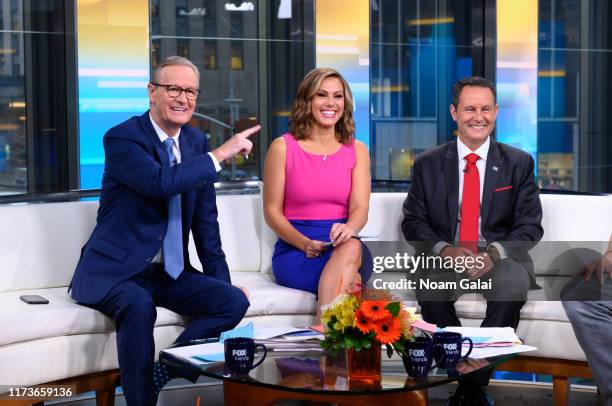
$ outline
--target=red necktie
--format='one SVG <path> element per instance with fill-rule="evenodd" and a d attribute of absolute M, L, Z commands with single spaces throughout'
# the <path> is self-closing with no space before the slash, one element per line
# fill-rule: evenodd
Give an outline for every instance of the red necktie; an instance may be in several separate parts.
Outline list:
<path fill-rule="evenodd" d="M 460 245 L 471 250 L 476 254 L 478 250 L 478 226 L 480 207 L 480 182 L 478 169 L 475 162 L 480 158 L 476 153 L 471 153 L 465 157 L 467 162 L 464 171 L 464 177 L 462 201 L 461 211 L 460 232 Z"/>

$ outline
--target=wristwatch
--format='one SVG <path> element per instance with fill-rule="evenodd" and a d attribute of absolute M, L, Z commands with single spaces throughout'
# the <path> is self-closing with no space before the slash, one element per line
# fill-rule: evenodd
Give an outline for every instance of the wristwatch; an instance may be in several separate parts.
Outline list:
<path fill-rule="evenodd" d="M 497 248 L 493 245 L 489 245 L 486 251 L 487 253 L 490 257 L 493 263 L 493 264 L 497 264 L 501 259 L 501 256 Z"/>

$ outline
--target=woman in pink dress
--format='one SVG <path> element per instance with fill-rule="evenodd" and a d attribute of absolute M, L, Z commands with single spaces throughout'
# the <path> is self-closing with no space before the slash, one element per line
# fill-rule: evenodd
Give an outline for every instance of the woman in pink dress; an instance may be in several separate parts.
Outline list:
<path fill-rule="evenodd" d="M 273 272 L 278 284 L 315 293 L 318 297 L 317 319 L 320 320 L 320 307 L 331 302 L 336 296 L 357 287 L 371 276 L 371 256 L 362 242 L 356 237 L 367 221 L 371 183 L 369 153 L 366 146 L 354 138 L 355 126 L 353 116 L 353 98 L 347 82 L 337 71 L 329 68 L 317 68 L 308 73 L 299 87 L 290 117 L 290 132 L 274 140 L 270 145 L 264 169 L 264 213 L 266 221 L 279 237 L 274 250 L 272 261 Z"/>

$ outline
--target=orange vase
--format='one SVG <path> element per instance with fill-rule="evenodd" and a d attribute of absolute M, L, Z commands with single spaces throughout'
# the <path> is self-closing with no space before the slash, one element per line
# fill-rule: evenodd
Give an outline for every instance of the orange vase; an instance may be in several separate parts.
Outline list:
<path fill-rule="evenodd" d="M 374 382 L 379 382 L 381 379 L 381 347 L 379 341 L 374 341 L 369 349 L 363 348 L 359 351 L 352 349 L 347 350 L 347 365 L 349 380 L 356 380 Z"/>
<path fill-rule="evenodd" d="M 369 349 L 363 348 L 359 351 L 352 349 L 341 351 L 334 356 L 328 353 L 326 355 L 326 360 L 325 383 L 327 388 L 346 389 L 346 383 L 350 389 L 372 389 L 380 387 L 381 375 L 381 350 L 380 343 L 375 341 Z"/>

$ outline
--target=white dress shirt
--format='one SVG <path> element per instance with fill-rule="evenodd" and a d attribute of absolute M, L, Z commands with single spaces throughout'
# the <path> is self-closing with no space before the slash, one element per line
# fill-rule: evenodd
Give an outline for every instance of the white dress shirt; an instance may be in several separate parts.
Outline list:
<path fill-rule="evenodd" d="M 173 151 L 177 160 L 177 164 L 181 162 L 181 154 L 179 144 L 180 129 L 173 137 L 175 142 L 173 147 Z M 163 131 L 157 124 L 154 120 L 150 113 L 149 115 L 150 119 L 153 126 L 159 138 L 162 143 L 170 136 Z M 219 162 L 212 152 L 207 153 L 211 158 L 216 171 L 218 172 L 222 169 Z"/>
<path fill-rule="evenodd" d="M 181 154 L 179 145 L 180 129 L 177 133 L 172 136 L 174 140 L 173 148 L 173 152 L 176 158 L 177 163 L 181 163 Z M 150 119 L 153 126 L 160 140 L 163 144 L 165 140 L 171 137 L 167 134 L 159 127 L 153 119 L 151 115 L 149 114 Z"/>

